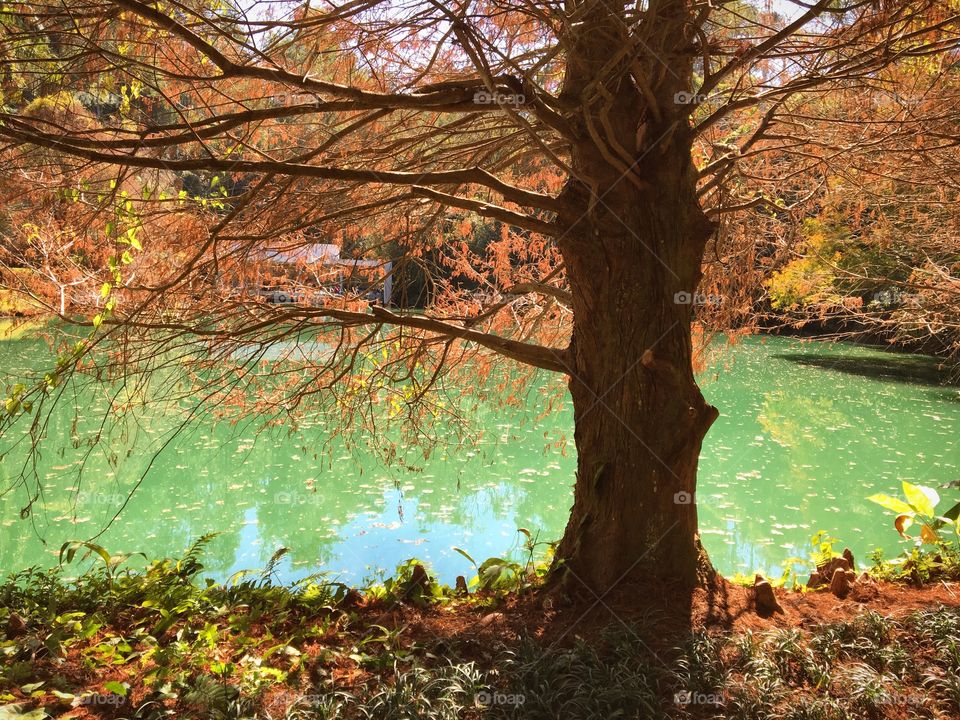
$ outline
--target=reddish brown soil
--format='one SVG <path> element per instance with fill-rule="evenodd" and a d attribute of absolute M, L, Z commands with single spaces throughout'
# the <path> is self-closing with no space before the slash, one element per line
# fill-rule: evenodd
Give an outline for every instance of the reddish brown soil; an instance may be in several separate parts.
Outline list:
<path fill-rule="evenodd" d="M 488 639 L 495 636 L 502 644 L 523 637 L 534 637 L 544 643 L 562 645 L 578 639 L 589 641 L 610 626 L 625 625 L 654 631 L 651 638 L 674 642 L 692 630 L 724 632 L 762 631 L 777 628 L 804 627 L 849 620 L 870 609 L 888 617 L 941 605 L 960 607 L 960 583 L 938 583 L 919 588 L 898 584 L 880 583 L 868 590 L 860 589 L 841 601 L 826 589 L 806 592 L 776 589 L 775 593 L 784 612 L 762 617 L 755 613 L 752 588 L 725 583 L 713 590 L 697 590 L 691 595 L 679 595 L 668 588 L 624 587 L 609 595 L 574 604 L 552 603 L 534 594 L 510 597 L 487 609 L 481 610 L 467 603 L 426 610 L 393 607 L 375 620 L 388 628 L 408 624 L 409 630 L 422 639 Z"/>

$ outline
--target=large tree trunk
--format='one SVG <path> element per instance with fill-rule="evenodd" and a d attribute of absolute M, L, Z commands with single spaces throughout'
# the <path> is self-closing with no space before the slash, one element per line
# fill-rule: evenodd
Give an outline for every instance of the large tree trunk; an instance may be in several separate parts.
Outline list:
<path fill-rule="evenodd" d="M 675 0 L 648 3 L 644 24 L 653 30 L 637 45 L 627 31 L 633 19 L 624 0 L 602 0 L 584 7 L 582 21 L 571 25 L 565 39 L 567 66 L 560 98 L 572 111 L 568 116 L 576 131 L 571 150 L 572 175 L 561 196 L 564 208 L 557 220 L 564 230 L 558 240 L 572 294 L 574 325 L 568 362 L 574 410 L 578 468 L 571 518 L 558 548 L 553 576 L 574 592 L 583 585 L 598 594 L 630 576 L 671 581 L 689 588 L 715 575 L 699 543 L 695 495 L 696 469 L 702 441 L 718 412 L 704 401 L 693 375 L 691 339 L 692 306 L 681 293 L 693 294 L 700 280 L 704 246 L 713 229 L 697 200 L 697 177 L 691 156 L 690 108 L 677 98 L 691 89 L 696 41 L 693 4 Z"/>
<path fill-rule="evenodd" d="M 691 336 L 692 305 L 688 299 L 698 285 L 705 243 L 712 229 L 697 203 L 693 169 L 683 129 L 678 129 L 648 161 L 639 163 L 638 181 L 609 173 L 592 194 L 572 180 L 563 196 L 570 209 L 567 230 L 559 242 L 573 294 L 574 326 L 570 351 L 570 387 L 574 408 L 578 469 L 571 517 L 558 549 L 555 571 L 572 591 L 582 583 L 596 592 L 608 590 L 625 578 L 656 578 L 691 587 L 714 576 L 699 541 L 695 495 L 696 471 L 702 440 L 718 412 L 704 401 L 693 374 Z M 588 177 L 603 177 L 605 164 L 586 155 L 578 160 Z"/>

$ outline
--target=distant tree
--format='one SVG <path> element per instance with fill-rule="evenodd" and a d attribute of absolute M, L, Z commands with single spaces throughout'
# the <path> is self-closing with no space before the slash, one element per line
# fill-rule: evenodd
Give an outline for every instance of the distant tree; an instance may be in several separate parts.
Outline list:
<path fill-rule="evenodd" d="M 960 126 L 960 66 L 949 56 L 902 57 L 858 88 L 810 99 L 803 112 L 804 127 L 797 126 L 794 137 L 808 148 L 808 160 L 819 159 L 818 168 L 806 174 L 806 210 L 792 238 L 785 237 L 775 251 L 774 271 L 765 284 L 777 315 L 775 321 L 798 326 L 827 323 L 833 333 L 843 336 L 867 335 L 949 356 L 954 373 L 960 365 L 960 192 L 953 168 L 960 162 L 957 139 Z"/>
<path fill-rule="evenodd" d="M 278 373 L 253 409 L 282 418 L 303 403 L 323 403 L 348 424 L 372 417 L 374 403 L 387 403 L 421 430 L 442 429 L 448 412 L 429 393 L 446 373 L 463 373 L 467 357 L 475 371 L 490 373 L 490 356 L 567 376 L 574 409 L 578 469 L 570 520 L 556 553 L 554 587 L 602 593 L 628 576 L 663 579 L 689 588 L 715 578 L 699 540 L 695 491 L 700 444 L 719 412 L 705 401 L 694 378 L 694 322 L 743 314 L 742 293 L 765 245 L 791 212 L 806 209 L 810 175 L 863 147 L 860 138 L 825 149 L 804 112 L 812 98 L 843 97 L 873 85 L 888 66 L 906 59 L 952 64 L 958 56 L 956 1 L 815 0 L 778 2 L 777 12 L 745 2 L 579 0 L 385 3 L 369 0 L 322 9 L 311 4 L 271 17 L 272 3 L 246 3 L 227 12 L 224 3 L 126 0 L 83 0 L 67 4 L 7 3 L 0 9 L 6 76 L 0 134 L 7 144 L 4 165 L 52 188 L 76 188 L 76 176 L 93 178 L 72 197 L 95 217 L 106 207 L 127 209 L 108 237 L 130 262 L 112 264 L 111 291 L 122 300 L 93 320 L 100 332 L 65 367 L 92 362 L 95 349 L 122 337 L 120 360 L 135 368 L 184 337 L 201 338 L 225 371 L 219 384 L 204 375 L 210 401 L 232 403 L 236 385 L 257 380 L 236 367 L 236 350 L 318 332 L 333 350 L 295 374 Z M 440 264 L 465 282 L 433 283 L 425 313 L 321 307 L 275 307 L 226 293 L 218 278 L 244 275 L 267 252 L 309 244 L 316 229 L 373 257 L 390 245 L 398 263 Z M 21 112 L 30 95 L 91 92 L 97 86 L 124 99 L 113 114 L 94 113 L 92 128 Z M 187 172 L 253 182 L 238 195 L 172 188 Z M 470 246 L 474 218 L 498 221 L 501 235 L 477 253 Z M 164 214 L 195 230 L 159 239 Z M 872 139 L 874 153 L 897 147 L 902 137 L 895 130 Z M 132 252 L 126 233 L 142 227 L 143 252 Z M 129 283 L 123 268 L 141 262 L 153 264 Z M 51 151 L 60 163 L 38 176 Z M 151 257 L 154 236 L 163 258 Z"/>

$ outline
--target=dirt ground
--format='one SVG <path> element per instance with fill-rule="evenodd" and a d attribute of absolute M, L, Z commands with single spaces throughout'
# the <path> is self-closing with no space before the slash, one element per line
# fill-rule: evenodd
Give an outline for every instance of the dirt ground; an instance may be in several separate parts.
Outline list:
<path fill-rule="evenodd" d="M 471 605 L 455 603 L 426 611 L 407 608 L 392 608 L 376 619 L 386 626 L 397 626 L 415 619 L 412 629 L 425 636 L 436 638 L 495 634 L 502 638 L 534 637 L 544 642 L 560 644 L 569 639 L 595 637 L 597 631 L 612 624 L 655 626 L 665 640 L 695 630 L 739 633 L 749 630 L 756 632 L 776 628 L 807 627 L 851 619 L 869 610 L 888 616 L 896 616 L 939 605 L 960 606 L 960 583 L 939 582 L 921 588 L 882 582 L 840 600 L 826 588 L 804 592 L 779 588 L 774 591 L 784 612 L 762 617 L 755 612 L 752 588 L 725 582 L 710 591 L 698 589 L 691 595 L 679 595 L 668 588 L 625 586 L 608 595 L 569 605 L 547 601 L 536 595 L 510 596 L 499 605 L 483 611 Z"/>

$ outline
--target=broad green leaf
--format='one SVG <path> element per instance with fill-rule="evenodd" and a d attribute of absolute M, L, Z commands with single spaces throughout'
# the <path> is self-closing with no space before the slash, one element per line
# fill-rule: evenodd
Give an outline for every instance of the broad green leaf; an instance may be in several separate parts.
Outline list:
<path fill-rule="evenodd" d="M 23 710 L 23 706 L 18 704 L 13 704 L 0 707 L 0 720 L 43 720 L 49 717 L 47 713 L 40 707 L 30 711 Z"/>
<path fill-rule="evenodd" d="M 878 504 L 885 508 L 897 513 L 908 513 L 913 512 L 913 509 L 903 501 L 885 494 L 876 494 L 867 498 L 868 500 Z"/>
<path fill-rule="evenodd" d="M 479 566 L 479 570 L 482 572 L 492 569 L 498 571 L 507 565 L 509 562 L 502 558 L 492 557 L 486 560 Z"/>
<path fill-rule="evenodd" d="M 939 496 L 937 492 L 931 488 L 913 484 L 903 481 L 902 483 L 904 494 L 908 504 L 919 514 L 929 517 L 935 516 L 935 507 L 939 500 Z"/>
<path fill-rule="evenodd" d="M 473 557 L 464 550 L 458 547 L 454 546 L 451 548 L 456 552 L 464 557 L 472 564 L 473 564 L 476 568 L 477 564 Z"/>
<path fill-rule="evenodd" d="M 59 560 L 62 566 L 65 558 L 67 564 L 72 562 L 78 550 L 84 548 L 88 550 L 86 557 L 91 553 L 97 554 L 104 562 L 109 567 L 111 556 L 109 552 L 101 546 L 91 542 L 83 541 L 68 541 L 61 546 Z"/>
<path fill-rule="evenodd" d="M 128 691 L 127 687 L 119 682 L 115 681 L 110 681 L 104 684 L 104 688 L 108 691 L 114 694 L 126 697 Z"/>
<path fill-rule="evenodd" d="M 944 517 L 955 522 L 960 518 L 960 503 L 958 503 L 945 512 L 943 516 Z"/>

